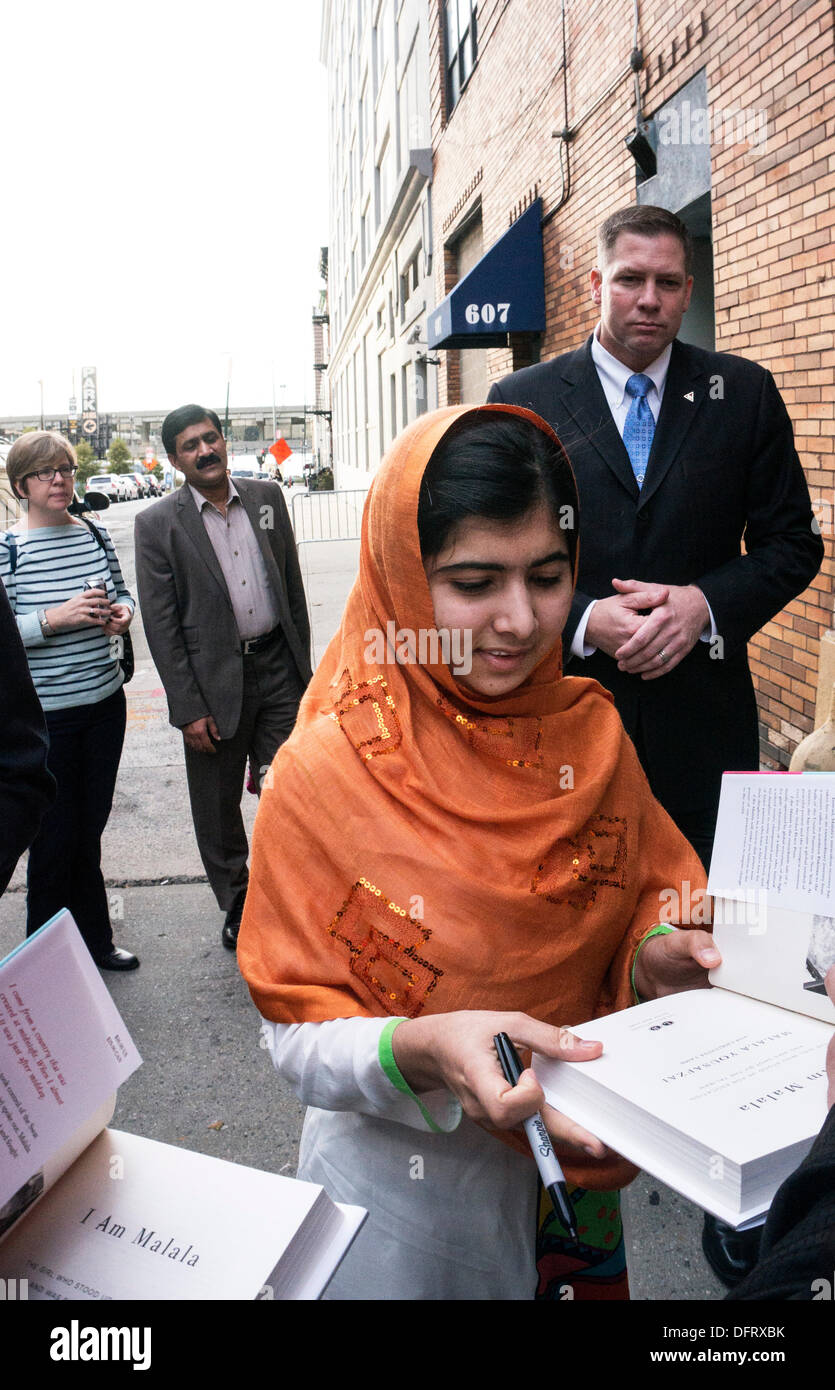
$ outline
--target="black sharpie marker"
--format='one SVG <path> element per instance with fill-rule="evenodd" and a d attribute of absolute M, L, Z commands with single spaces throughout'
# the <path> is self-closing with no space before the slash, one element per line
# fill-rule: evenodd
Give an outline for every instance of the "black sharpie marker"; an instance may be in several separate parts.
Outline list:
<path fill-rule="evenodd" d="M 555 1212 L 569 1233 L 575 1245 L 579 1247 L 579 1237 L 573 1210 L 569 1198 L 564 1174 L 554 1153 L 550 1138 L 539 1111 L 522 1123 L 542 1181 L 551 1199 Z M 507 1034 L 501 1033 L 493 1038 L 500 1065 L 506 1080 L 513 1086 L 517 1084 L 524 1069 L 514 1045 Z"/>

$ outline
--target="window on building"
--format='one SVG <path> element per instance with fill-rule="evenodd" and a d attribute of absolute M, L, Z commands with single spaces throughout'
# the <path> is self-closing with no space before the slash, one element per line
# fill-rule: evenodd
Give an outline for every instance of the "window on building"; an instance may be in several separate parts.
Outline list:
<path fill-rule="evenodd" d="M 377 361 L 378 370 L 377 375 L 378 400 L 379 444 L 380 453 L 386 449 L 387 441 L 384 408 L 383 354 L 379 354 Z"/>
<path fill-rule="evenodd" d="M 357 133 L 357 138 L 361 161 L 364 156 L 366 143 L 366 97 L 367 87 L 364 86 L 358 102 Z"/>
<path fill-rule="evenodd" d="M 400 277 L 400 317 L 402 323 L 407 317 L 409 299 L 418 288 L 420 281 L 420 273 L 419 266 L 421 251 L 420 244 L 403 268 Z"/>
<path fill-rule="evenodd" d="M 387 6 L 385 1 L 381 6 L 373 32 L 375 95 L 379 92 L 388 55 L 386 42 Z"/>
<path fill-rule="evenodd" d="M 351 444 L 351 462 L 353 467 L 359 468 L 361 460 L 360 452 L 361 446 L 360 434 L 364 429 L 364 419 L 360 420 L 359 406 L 361 401 L 362 381 L 362 368 L 359 362 L 360 346 L 355 350 L 352 360 L 353 422 L 354 426 Z"/>
<path fill-rule="evenodd" d="M 417 416 L 427 411 L 427 367 L 425 359 L 417 361 L 415 365 L 414 386 L 415 412 Z"/>
<path fill-rule="evenodd" d="M 476 0 L 444 0 L 445 28 L 445 48 L 447 83 L 447 112 L 451 113 L 477 61 L 477 43 Z"/>
<path fill-rule="evenodd" d="M 363 338 L 362 351 L 363 409 L 363 416 L 362 445 L 363 451 L 362 464 L 367 472 L 370 468 L 370 438 L 372 427 L 370 411 L 371 376 L 373 360 L 373 351 L 371 343 L 371 330 L 369 329 Z"/>
<path fill-rule="evenodd" d="M 386 133 L 384 144 L 375 172 L 376 212 L 375 224 L 378 228 L 384 215 L 388 210 L 389 203 L 393 193 L 392 142 Z"/>
<path fill-rule="evenodd" d="M 427 146 L 430 142 L 424 108 L 424 93 L 427 83 L 422 44 L 415 42 L 404 70 L 398 95 L 399 107 L 400 157 L 399 168 L 404 170 L 409 162 L 409 150 Z"/>

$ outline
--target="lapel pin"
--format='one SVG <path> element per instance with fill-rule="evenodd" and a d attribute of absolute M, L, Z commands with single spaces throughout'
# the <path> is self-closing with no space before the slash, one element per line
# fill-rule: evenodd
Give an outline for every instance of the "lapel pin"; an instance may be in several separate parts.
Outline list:
<path fill-rule="evenodd" d="M 695 401 L 694 400 L 694 391 L 690 391 L 685 394 L 683 398 L 691 402 Z"/>

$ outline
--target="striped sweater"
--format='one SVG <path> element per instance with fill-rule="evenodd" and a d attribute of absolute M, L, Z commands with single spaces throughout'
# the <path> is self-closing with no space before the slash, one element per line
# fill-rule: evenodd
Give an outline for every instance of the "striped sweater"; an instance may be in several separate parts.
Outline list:
<path fill-rule="evenodd" d="M 17 564 L 13 573 L 8 535 L 0 534 L 0 571 L 27 653 L 33 681 L 44 710 L 55 710 L 99 702 L 114 693 L 124 681 L 115 648 L 116 642 L 95 625 L 71 629 L 44 639 L 38 618 L 38 610 L 55 607 L 82 591 L 85 579 L 106 575 L 108 599 L 135 608 L 134 600 L 126 588 L 113 545 L 104 526 L 96 525 L 106 546 L 106 556 L 87 527 L 79 523 L 16 532 Z"/>

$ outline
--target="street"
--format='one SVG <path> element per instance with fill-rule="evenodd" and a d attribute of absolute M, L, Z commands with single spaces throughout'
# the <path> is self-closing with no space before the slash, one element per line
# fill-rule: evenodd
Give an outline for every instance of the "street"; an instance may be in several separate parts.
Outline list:
<path fill-rule="evenodd" d="M 120 1090 L 112 1126 L 244 1164 L 292 1175 L 304 1110 L 274 1071 L 259 1043 L 258 1017 L 231 953 L 221 947 L 222 917 L 204 877 L 192 832 L 180 735 L 167 722 L 167 704 L 137 616 L 132 626 L 137 672 L 128 687 L 128 728 L 112 814 L 103 841 L 103 861 L 116 943 L 138 953 L 142 966 L 136 973 L 104 975 L 145 1062 Z M 706 1266 L 700 1248 L 701 1212 L 652 1178 L 642 1175 L 625 1195 L 632 1297 L 642 1299 L 717 1299 L 725 1291 Z M 316 660 L 334 631 L 356 569 L 358 541 L 306 542 L 299 550 L 312 619 Z M 129 589 L 136 595 L 132 532 L 135 513 L 156 503 L 145 501 L 115 505 L 102 518 L 114 541 Z M 23 936 L 25 920 L 25 859 L 0 903 L 0 956 L 12 948 Z M 242 793 L 248 829 L 255 819 L 256 797 Z"/>

